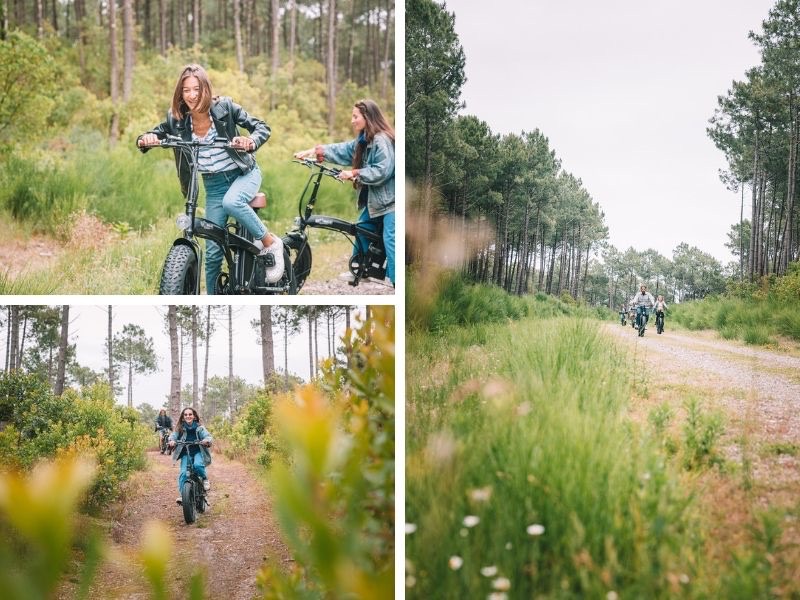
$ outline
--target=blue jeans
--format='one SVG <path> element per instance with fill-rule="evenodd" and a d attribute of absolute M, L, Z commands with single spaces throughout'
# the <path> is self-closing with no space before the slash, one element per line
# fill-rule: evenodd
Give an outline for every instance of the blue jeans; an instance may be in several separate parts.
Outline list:
<path fill-rule="evenodd" d="M 204 174 L 203 178 L 206 195 L 206 218 L 224 228 L 230 215 L 256 239 L 261 239 L 267 234 L 267 228 L 260 220 L 248 203 L 258 191 L 261 185 L 262 177 L 259 167 L 255 166 L 249 173 L 242 175 L 238 169 L 212 174 Z M 221 247 L 216 242 L 206 241 L 206 282 L 208 294 L 213 294 L 216 281 L 221 269 L 223 254 Z"/>
<path fill-rule="evenodd" d="M 181 457 L 181 461 L 180 472 L 178 478 L 178 485 L 179 493 L 182 493 L 183 484 L 188 478 L 186 473 L 188 465 L 189 456 L 187 455 L 188 449 L 187 447 L 187 452 L 184 452 Z M 199 475 L 201 479 L 207 479 L 207 476 L 203 456 L 201 451 L 198 451 L 193 458 L 193 464 L 195 472 Z"/>
<path fill-rule="evenodd" d="M 369 217 L 368 209 L 365 207 L 359 215 L 358 223 L 368 230 L 375 232 L 382 231 L 383 242 L 387 260 L 386 271 L 386 275 L 394 286 L 395 282 L 395 215 L 394 211 L 378 217 L 372 218 Z M 369 240 L 361 236 L 356 236 L 356 246 L 354 249 L 354 254 L 358 251 L 366 253 L 369 246 Z"/>

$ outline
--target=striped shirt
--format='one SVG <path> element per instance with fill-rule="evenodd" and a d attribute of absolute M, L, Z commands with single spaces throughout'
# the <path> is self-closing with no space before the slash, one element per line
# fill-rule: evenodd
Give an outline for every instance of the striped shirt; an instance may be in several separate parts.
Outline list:
<path fill-rule="evenodd" d="M 198 163 L 200 173 L 217 173 L 231 170 L 239 168 L 224 148 L 202 147 L 199 152 Z M 193 132 L 192 137 L 193 141 L 211 142 L 216 139 L 217 133 L 212 120 L 211 126 L 206 135 L 202 138 Z"/>

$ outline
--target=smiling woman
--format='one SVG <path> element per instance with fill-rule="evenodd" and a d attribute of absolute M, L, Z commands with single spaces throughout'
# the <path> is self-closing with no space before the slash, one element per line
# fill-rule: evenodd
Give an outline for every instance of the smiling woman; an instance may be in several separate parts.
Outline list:
<path fill-rule="evenodd" d="M 223 228 L 231 215 L 264 245 L 261 253 L 273 256 L 272 266 L 267 269 L 266 282 L 276 282 L 284 272 L 283 243 L 278 236 L 270 234 L 249 204 L 260 188 L 262 179 L 261 172 L 251 153 L 255 151 L 269 139 L 271 130 L 265 122 L 250 115 L 229 97 L 215 97 L 206 71 L 201 65 L 191 64 L 183 68 L 174 90 L 171 107 L 164 122 L 137 138 L 137 145 L 144 153 L 172 135 L 187 141 L 210 143 L 218 139 L 230 141 L 230 147 L 205 146 L 200 149 L 198 163 L 206 192 L 206 215 L 209 220 Z M 209 241 L 207 245 L 206 278 L 208 293 L 213 295 L 224 255 L 217 242 Z M 175 157 L 182 191 L 185 197 L 189 194 L 191 171 L 190 161 L 186 159 L 186 154 L 176 148 Z M 240 136 L 238 126 L 250 132 L 250 137 Z"/>

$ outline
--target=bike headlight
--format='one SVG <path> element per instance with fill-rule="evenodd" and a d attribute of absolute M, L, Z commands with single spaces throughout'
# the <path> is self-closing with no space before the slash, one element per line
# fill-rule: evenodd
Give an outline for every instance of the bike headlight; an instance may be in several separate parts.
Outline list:
<path fill-rule="evenodd" d="M 177 217 L 176 222 L 177 227 L 181 230 L 185 230 L 188 229 L 191 223 L 191 219 L 187 214 L 182 214 Z"/>

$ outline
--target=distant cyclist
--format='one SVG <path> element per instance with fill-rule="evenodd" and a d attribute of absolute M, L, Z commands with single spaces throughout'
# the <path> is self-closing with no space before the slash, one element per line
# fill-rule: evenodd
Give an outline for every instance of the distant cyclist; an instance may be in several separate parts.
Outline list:
<path fill-rule="evenodd" d="M 654 312 L 656 316 L 656 322 L 660 325 L 658 333 L 662 333 L 664 329 L 664 313 L 667 308 L 666 302 L 664 300 L 663 295 L 659 295 L 654 305 Z"/>
<path fill-rule="evenodd" d="M 644 319 L 645 326 L 649 317 L 649 311 L 655 305 L 655 301 L 652 295 L 647 290 L 646 285 L 642 284 L 640 287 L 640 292 L 633 297 L 632 302 L 636 307 L 636 323 L 638 327 L 641 323 L 640 319 Z M 638 335 L 643 336 L 643 331 Z"/>
<path fill-rule="evenodd" d="M 171 417 L 167 414 L 166 410 L 162 408 L 155 422 L 155 430 L 158 434 L 159 440 L 159 448 L 161 448 L 161 436 L 163 435 L 162 431 L 165 430 L 171 432 L 173 428 L 173 423 Z M 161 450 L 161 454 L 165 454 L 165 450 Z"/>

